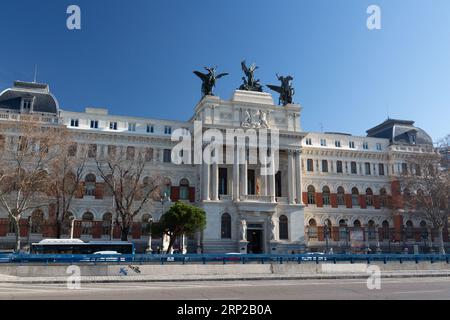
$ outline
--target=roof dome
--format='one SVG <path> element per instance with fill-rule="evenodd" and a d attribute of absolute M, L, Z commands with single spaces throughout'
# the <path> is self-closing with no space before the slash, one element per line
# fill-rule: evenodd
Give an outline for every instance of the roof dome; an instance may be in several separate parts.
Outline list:
<path fill-rule="evenodd" d="M 57 99 L 50 93 L 48 84 L 31 83 L 27 82 L 15 81 L 13 88 L 7 89 L 0 93 L 0 109 L 14 110 L 20 112 L 22 109 L 24 100 L 31 100 L 31 111 L 35 113 L 47 113 L 58 114 L 59 106 Z"/>

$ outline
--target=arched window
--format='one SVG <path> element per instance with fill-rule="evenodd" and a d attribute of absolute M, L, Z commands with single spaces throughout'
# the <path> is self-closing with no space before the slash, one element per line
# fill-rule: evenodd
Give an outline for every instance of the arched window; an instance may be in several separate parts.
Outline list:
<path fill-rule="evenodd" d="M 36 210 L 32 213 L 31 222 L 31 233 L 36 234 L 41 234 L 42 232 L 42 227 L 44 220 L 44 213 L 40 210 Z"/>
<path fill-rule="evenodd" d="M 170 178 L 164 178 L 161 189 L 161 197 L 170 197 L 171 195 L 171 188 L 172 184 Z"/>
<path fill-rule="evenodd" d="M 423 240 L 427 240 L 428 238 L 428 232 L 427 223 L 425 221 L 421 221 L 420 224 L 420 229 L 421 239 Z"/>
<path fill-rule="evenodd" d="M 315 196 L 315 190 L 314 186 L 310 185 L 310 187 L 309 185 L 307 189 L 308 199 L 308 204 L 314 204 L 316 203 Z"/>
<path fill-rule="evenodd" d="M 354 228 L 361 228 L 361 222 L 359 220 L 355 220 L 353 224 Z"/>
<path fill-rule="evenodd" d="M 383 240 L 390 240 L 390 229 L 389 222 L 385 220 L 382 223 L 382 234 Z"/>
<path fill-rule="evenodd" d="M 153 221 L 153 219 L 151 215 L 149 214 L 144 214 L 142 217 L 141 228 L 141 232 L 142 236 L 149 236 L 151 232 L 151 225 Z"/>
<path fill-rule="evenodd" d="M 352 206 L 358 206 L 360 205 L 359 200 L 359 190 L 355 187 L 353 188 L 352 189 Z"/>
<path fill-rule="evenodd" d="M 322 191 L 323 199 L 323 204 L 326 205 L 330 205 L 330 190 L 328 186 L 324 186 Z"/>
<path fill-rule="evenodd" d="M 231 218 L 230 214 L 226 213 L 224 213 L 221 218 L 221 238 L 224 239 L 231 239 Z"/>
<path fill-rule="evenodd" d="M 308 238 L 310 239 L 317 240 L 318 238 L 318 231 L 317 224 L 315 219 L 311 219 L 309 222 L 308 233 Z"/>
<path fill-rule="evenodd" d="M 88 212 L 87 212 L 82 216 L 81 233 L 83 235 L 91 235 L 92 233 L 92 228 L 94 219 L 94 215 L 92 213 Z"/>
<path fill-rule="evenodd" d="M 387 193 L 385 188 L 381 188 L 383 189 L 380 189 L 380 206 L 382 207 L 386 207 L 387 203 Z"/>
<path fill-rule="evenodd" d="M 376 240 L 376 233 L 375 222 L 372 220 L 371 219 L 368 223 L 367 227 L 368 237 L 369 241 L 373 241 Z"/>
<path fill-rule="evenodd" d="M 112 223 L 112 214 L 110 213 L 105 213 L 102 218 L 102 235 L 106 236 L 110 236 L 111 235 Z"/>
<path fill-rule="evenodd" d="M 337 199 L 338 205 L 342 206 L 345 205 L 345 191 L 343 187 L 341 186 L 339 186 L 337 190 Z"/>
<path fill-rule="evenodd" d="M 413 222 L 410 220 L 409 219 L 406 223 L 405 234 L 405 236 L 407 240 L 411 240 L 414 239 L 414 231 Z"/>
<path fill-rule="evenodd" d="M 348 236 L 349 236 L 347 228 L 347 222 L 343 219 L 342 218 L 339 222 L 339 236 L 340 240 L 348 240 Z"/>
<path fill-rule="evenodd" d="M 183 200 L 188 200 L 189 198 L 189 181 L 186 179 L 182 179 L 180 182 L 180 199 Z"/>
<path fill-rule="evenodd" d="M 96 182 L 96 176 L 93 174 L 88 174 L 85 178 L 85 195 L 88 196 L 95 196 Z"/>
<path fill-rule="evenodd" d="M 287 240 L 289 239 L 288 228 L 288 220 L 287 216 L 283 215 L 282 214 L 279 218 L 279 239 L 282 240 Z"/>
<path fill-rule="evenodd" d="M 373 206 L 373 192 L 371 188 L 367 188 L 369 189 L 366 189 L 366 206 Z"/>

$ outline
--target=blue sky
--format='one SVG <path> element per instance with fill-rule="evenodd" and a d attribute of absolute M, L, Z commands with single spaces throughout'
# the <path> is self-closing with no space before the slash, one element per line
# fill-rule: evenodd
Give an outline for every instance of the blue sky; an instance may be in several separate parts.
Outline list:
<path fill-rule="evenodd" d="M 6 88 L 15 80 L 33 80 L 35 63 L 39 66 L 38 81 L 48 83 L 64 109 L 81 111 L 87 106 L 107 107 L 111 113 L 187 121 L 200 97 L 200 82 L 192 72 L 208 65 L 218 65 L 220 70 L 232 74 L 218 82 L 216 94 L 227 100 L 241 83 L 240 60 L 245 59 L 260 66 L 256 76 L 265 84 L 276 83 L 275 73 L 290 74 L 295 78 L 296 100 L 303 106 L 302 125 L 305 131 L 325 131 L 341 131 L 363 136 L 366 130 L 389 117 L 414 120 L 436 140 L 450 133 L 450 0 L 348 0 L 344 1 L 326 0 L 120 0 L 2 0 L 0 11 L 0 89 Z M 82 31 L 69 31 L 66 27 L 66 9 L 71 4 L 80 5 L 82 13 Z M 366 27 L 367 7 L 374 3 L 381 7 L 382 30 L 369 31 Z"/>

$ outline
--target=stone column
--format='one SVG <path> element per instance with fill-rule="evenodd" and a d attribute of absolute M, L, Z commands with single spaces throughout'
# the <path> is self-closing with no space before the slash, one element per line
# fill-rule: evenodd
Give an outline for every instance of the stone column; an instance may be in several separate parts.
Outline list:
<path fill-rule="evenodd" d="M 238 148 L 235 147 L 234 161 L 233 166 L 233 188 L 232 193 L 233 197 L 233 201 L 239 201 L 239 168 L 238 159 L 239 161 L 238 152 Z"/>
<path fill-rule="evenodd" d="M 241 193 L 244 197 L 245 199 L 248 194 L 248 165 L 246 160 L 245 163 L 241 165 L 240 166 L 242 171 L 241 172 L 241 183 L 240 190 L 241 188 Z"/>
<path fill-rule="evenodd" d="M 299 204 L 303 204 L 302 197 L 302 178 L 301 159 L 301 151 L 296 151 L 295 154 L 295 173 L 296 193 L 297 203 Z"/>
<path fill-rule="evenodd" d="M 268 178 L 269 182 L 269 193 L 271 200 L 271 202 L 276 202 L 276 197 L 275 182 L 275 166 L 272 162 L 271 165 L 270 169 L 270 173 L 267 178 Z"/>
<path fill-rule="evenodd" d="M 212 164 L 212 177 L 211 181 L 212 185 L 212 200 L 215 201 L 219 200 L 218 188 L 219 172 L 218 165 L 219 164 L 216 163 Z"/>
<path fill-rule="evenodd" d="M 293 160 L 293 152 L 292 150 L 288 150 L 288 200 L 289 204 L 293 204 L 295 202 L 294 193 L 294 179 Z"/>
<path fill-rule="evenodd" d="M 203 164 L 203 200 L 205 201 L 209 201 L 210 199 L 210 165 L 205 162 Z"/>

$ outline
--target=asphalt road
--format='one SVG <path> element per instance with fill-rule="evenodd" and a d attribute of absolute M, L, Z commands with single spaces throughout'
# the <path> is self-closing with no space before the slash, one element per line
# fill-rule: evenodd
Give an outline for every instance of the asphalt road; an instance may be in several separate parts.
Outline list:
<path fill-rule="evenodd" d="M 223 281 L 164 283 L 121 283 L 99 284 L 82 284 L 80 289 L 70 290 L 64 284 L 10 284 L 0 283 L 0 299 L 4 300 L 19 299 L 54 299 L 58 300 L 85 299 L 102 299 L 113 300 L 117 299 L 144 300 L 186 300 L 208 300 L 269 299 L 289 300 L 296 299 L 344 299 L 348 300 L 369 299 L 450 299 L 450 278 L 408 278 L 404 279 L 382 279 L 380 290 L 368 290 L 365 280 L 281 280 L 239 281 L 233 282 Z"/>

